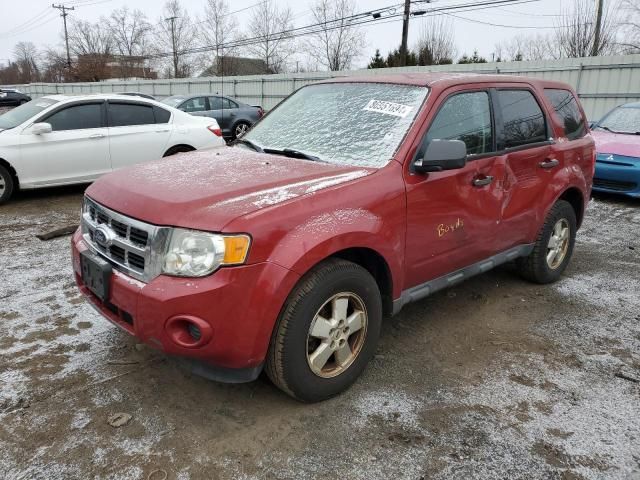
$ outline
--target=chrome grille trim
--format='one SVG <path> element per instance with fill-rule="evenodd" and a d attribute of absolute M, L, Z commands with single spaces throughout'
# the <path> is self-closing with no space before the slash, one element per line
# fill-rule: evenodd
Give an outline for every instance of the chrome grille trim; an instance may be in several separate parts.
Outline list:
<path fill-rule="evenodd" d="M 148 283 L 161 273 L 161 254 L 164 250 L 166 240 L 169 234 L 169 228 L 152 225 L 126 216 L 105 207 L 85 196 L 82 212 L 82 233 L 84 241 L 88 245 L 92 252 L 99 255 L 113 265 L 113 267 L 137 280 Z M 97 244 L 93 239 L 96 229 L 102 224 L 112 232 L 107 246 L 103 247 Z M 111 254 L 111 246 L 124 251 L 124 258 L 122 261 L 122 254 Z M 145 237 L 140 232 L 146 233 L 146 245 L 141 245 L 140 240 Z M 141 264 L 140 257 L 144 260 L 144 267 L 140 268 Z M 131 239 L 132 229 L 136 230 L 133 235 L 135 240 Z M 133 262 L 128 261 L 131 253 Z M 112 222 L 116 222 L 115 229 Z M 122 226 L 126 227 L 126 232 Z"/>

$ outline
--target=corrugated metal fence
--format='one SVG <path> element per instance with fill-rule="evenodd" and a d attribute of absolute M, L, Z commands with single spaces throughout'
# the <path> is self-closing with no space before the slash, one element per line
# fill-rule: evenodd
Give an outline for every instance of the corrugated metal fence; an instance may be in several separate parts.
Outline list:
<path fill-rule="evenodd" d="M 619 104 L 640 100 L 640 55 L 597 57 L 548 61 L 514 62 L 398 68 L 336 72 L 297 73 L 260 76 L 217 77 L 163 80 L 150 80 L 90 83 L 36 83 L 17 87 L 34 97 L 52 94 L 77 94 L 123 92 L 139 92 L 161 97 L 179 94 L 202 93 L 218 93 L 235 97 L 246 103 L 262 105 L 266 110 L 274 107 L 278 102 L 303 85 L 335 76 L 356 75 L 371 75 L 402 72 L 460 72 L 514 74 L 561 81 L 571 84 L 578 92 L 590 120 L 598 119 L 610 109 Z"/>

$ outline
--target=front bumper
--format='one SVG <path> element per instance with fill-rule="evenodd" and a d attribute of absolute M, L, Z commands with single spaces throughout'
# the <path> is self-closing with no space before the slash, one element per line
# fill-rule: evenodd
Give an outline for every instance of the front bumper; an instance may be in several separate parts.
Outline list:
<path fill-rule="evenodd" d="M 602 159 L 600 154 L 596 164 L 593 189 L 594 191 L 619 194 L 640 198 L 640 160 L 618 161 L 610 161 Z"/>
<path fill-rule="evenodd" d="M 162 275 L 145 284 L 114 270 L 110 280 L 110 295 L 108 301 L 102 301 L 84 285 L 81 274 L 80 252 L 88 249 L 78 230 L 72 238 L 72 254 L 75 279 L 80 290 L 100 313 L 110 321 L 143 342 L 161 350 L 168 355 L 182 358 L 194 372 L 212 379 L 231 382 L 251 381 L 259 375 L 267 352 L 273 328 L 287 296 L 300 277 L 284 267 L 268 262 L 222 269 L 209 276 L 197 279 L 172 277 Z M 202 333 L 201 340 L 192 345 L 184 344 L 184 332 L 176 332 L 184 321 L 196 321 Z"/>

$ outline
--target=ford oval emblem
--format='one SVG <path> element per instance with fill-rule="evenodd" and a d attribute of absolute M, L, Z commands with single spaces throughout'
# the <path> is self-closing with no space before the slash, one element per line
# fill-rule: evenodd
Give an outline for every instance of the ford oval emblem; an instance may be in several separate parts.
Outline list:
<path fill-rule="evenodd" d="M 106 225 L 99 225 L 94 232 L 94 240 L 97 245 L 101 247 L 106 249 L 110 244 L 113 237 L 112 232 Z"/>

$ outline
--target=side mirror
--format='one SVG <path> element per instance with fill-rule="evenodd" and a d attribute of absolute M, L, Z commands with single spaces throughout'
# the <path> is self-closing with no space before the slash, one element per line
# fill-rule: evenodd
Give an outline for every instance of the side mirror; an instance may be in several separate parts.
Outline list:
<path fill-rule="evenodd" d="M 32 133 L 36 135 L 40 135 L 50 133 L 52 132 L 52 127 L 50 123 L 47 123 L 43 122 L 41 123 L 35 123 L 32 127 Z"/>
<path fill-rule="evenodd" d="M 429 144 L 423 158 L 417 160 L 414 164 L 414 171 L 418 173 L 423 173 L 443 171 L 463 168 L 466 164 L 467 149 L 465 143 L 459 140 L 432 140 Z"/>

